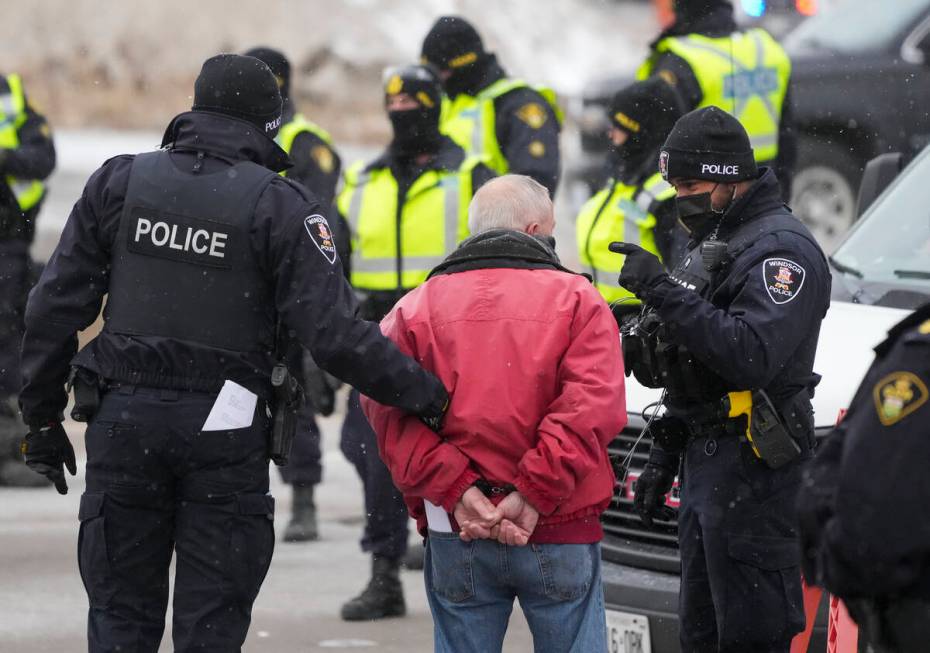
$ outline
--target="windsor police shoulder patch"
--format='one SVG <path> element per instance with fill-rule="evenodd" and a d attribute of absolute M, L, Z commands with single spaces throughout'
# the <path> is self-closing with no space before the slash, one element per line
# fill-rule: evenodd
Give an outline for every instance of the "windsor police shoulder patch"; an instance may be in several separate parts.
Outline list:
<path fill-rule="evenodd" d="M 323 255 L 331 264 L 335 263 L 337 252 L 332 233 L 327 221 L 322 215 L 314 214 L 305 218 L 304 223 L 305 228 L 312 241 Z"/>
<path fill-rule="evenodd" d="M 762 272 L 766 291 L 772 301 L 776 304 L 785 304 L 795 299 L 801 290 L 807 273 L 804 268 L 791 260 L 782 258 L 772 258 L 764 260 Z"/>

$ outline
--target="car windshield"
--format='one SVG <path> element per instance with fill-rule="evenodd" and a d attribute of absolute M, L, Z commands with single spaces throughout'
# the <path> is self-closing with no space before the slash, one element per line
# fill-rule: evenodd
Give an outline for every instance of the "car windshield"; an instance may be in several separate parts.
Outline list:
<path fill-rule="evenodd" d="M 840 0 L 821 13 L 800 24 L 785 40 L 785 46 L 791 51 L 807 49 L 825 49 L 847 54 L 853 54 L 881 50 L 888 47 L 890 41 L 896 37 L 930 7 L 930 0 L 893 0 L 893 2 L 873 0 Z"/>
<path fill-rule="evenodd" d="M 917 159 L 870 208 L 832 257 L 837 269 L 867 281 L 882 282 L 908 287 L 925 292 L 930 290 L 930 184 L 926 183 L 930 175 L 930 148 L 927 148 Z"/>

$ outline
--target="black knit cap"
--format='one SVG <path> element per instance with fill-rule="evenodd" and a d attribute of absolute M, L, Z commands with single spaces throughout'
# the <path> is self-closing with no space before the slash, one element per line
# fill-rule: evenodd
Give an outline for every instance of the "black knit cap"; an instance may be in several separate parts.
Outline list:
<path fill-rule="evenodd" d="M 705 19 L 715 12 L 727 7 L 732 10 L 732 3 L 728 0 L 675 0 L 674 7 L 677 22 L 697 22 Z"/>
<path fill-rule="evenodd" d="M 274 138 L 280 126 L 282 110 L 282 98 L 275 76 L 265 63 L 253 57 L 234 54 L 219 54 L 205 61 L 196 82 L 192 110 L 224 114 L 249 121 L 267 136 Z"/>
<path fill-rule="evenodd" d="M 660 145 L 683 113 L 682 104 L 676 91 L 661 78 L 653 77 L 646 80 L 633 83 L 617 92 L 612 98 L 608 108 L 608 117 L 611 124 L 625 131 L 634 139 L 647 137 L 651 140 L 659 139 L 655 145 Z"/>
<path fill-rule="evenodd" d="M 424 62 L 431 64 L 442 70 L 458 69 L 481 61 L 486 55 L 481 37 L 472 25 L 463 18 L 456 16 L 441 16 L 434 24 L 425 38 L 422 47 L 421 54 Z"/>
<path fill-rule="evenodd" d="M 289 98 L 289 93 L 291 74 L 291 66 L 289 61 L 283 53 L 275 49 L 269 47 L 259 46 L 251 49 L 244 53 L 247 56 L 253 57 L 265 63 L 271 70 L 277 79 L 280 91 L 283 99 Z"/>
<path fill-rule="evenodd" d="M 733 183 L 758 177 L 758 170 L 747 132 L 736 118 L 716 106 L 710 106 L 688 113 L 678 120 L 660 151 L 659 169 L 665 179 L 694 179 Z"/>
<path fill-rule="evenodd" d="M 412 97 L 425 109 L 438 111 L 440 107 L 442 98 L 442 88 L 439 80 L 431 66 L 419 65 L 414 64 L 386 69 L 383 76 L 383 85 L 386 101 L 389 96 L 403 93 Z"/>

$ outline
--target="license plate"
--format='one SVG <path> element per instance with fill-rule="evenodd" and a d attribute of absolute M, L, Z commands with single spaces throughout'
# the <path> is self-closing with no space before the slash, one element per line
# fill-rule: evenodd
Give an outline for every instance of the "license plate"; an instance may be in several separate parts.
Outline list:
<path fill-rule="evenodd" d="M 648 617 L 614 610 L 606 610 L 606 616 L 608 643 L 608 649 L 610 653 L 651 653 L 651 644 Z"/>

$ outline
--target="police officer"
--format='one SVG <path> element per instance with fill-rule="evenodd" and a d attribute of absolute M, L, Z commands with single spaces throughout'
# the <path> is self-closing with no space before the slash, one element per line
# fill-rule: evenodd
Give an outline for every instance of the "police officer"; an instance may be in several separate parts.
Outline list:
<path fill-rule="evenodd" d="M 639 80 L 656 75 L 676 88 L 685 104 L 686 111 L 709 106 L 718 106 L 735 115 L 747 130 L 758 164 L 773 167 L 786 193 L 792 176 L 796 146 L 791 129 L 789 90 L 791 63 L 783 48 L 762 28 L 739 30 L 734 19 L 730 0 L 674 0 L 675 21 L 652 42 L 650 55 L 637 72 Z"/>
<path fill-rule="evenodd" d="M 27 98 L 19 74 L 0 75 L 0 485 L 29 485 L 44 484 L 44 480 L 31 473 L 23 464 L 18 452 L 23 426 L 18 416 L 17 397 L 20 385 L 20 368 L 19 353 L 23 332 L 23 313 L 28 292 L 34 281 L 34 267 L 29 251 L 35 232 L 35 221 L 45 195 L 44 181 L 54 169 L 56 156 L 50 130 L 45 118 L 34 110 Z"/>
<path fill-rule="evenodd" d="M 560 175 L 559 139 L 561 116 L 553 90 L 543 87 L 532 87 L 522 80 L 507 77 L 494 55 L 485 51 L 482 41 L 474 27 L 461 17 L 443 16 L 438 19 L 425 38 L 422 47 L 422 60 L 438 68 L 447 98 L 444 102 L 441 129 L 470 154 L 485 154 L 489 159 L 488 165 L 498 174 L 511 173 L 529 175 L 546 187 L 554 196 Z"/>
<path fill-rule="evenodd" d="M 265 64 L 251 57 L 225 53 L 206 60 L 195 84 L 193 110 L 176 116 L 166 128 L 162 151 L 110 159 L 90 178 L 66 225 L 60 241 L 27 305 L 23 352 L 24 385 L 19 402 L 30 430 L 22 446 L 28 466 L 52 479 L 61 493 L 67 492 L 63 466 L 75 473 L 74 452 L 61 425 L 69 363 L 75 367 L 76 412 L 93 415 L 86 432 L 87 488 L 80 502 L 79 566 L 89 597 L 89 649 L 95 651 L 157 650 L 164 626 L 172 554 L 176 555 L 173 638 L 175 650 L 239 651 L 247 632 L 252 605 L 270 563 L 274 538 L 268 468 L 269 455 L 283 452 L 268 413 L 274 382 L 290 387 L 274 367 L 275 331 L 291 332 L 322 366 L 367 394 L 416 412 L 435 426 L 448 399 L 441 385 L 381 336 L 376 325 L 355 318 L 356 307 L 320 203 L 305 188 L 275 174 L 290 162 L 272 139 L 280 125 L 281 97 L 274 76 Z M 77 331 L 93 323 L 107 294 L 103 331 L 76 355 Z M 273 405 L 275 425 L 294 416 L 278 400 Z"/>
<path fill-rule="evenodd" d="M 647 525 L 673 516 L 664 503 L 681 461 L 681 508 L 678 519 L 682 577 L 679 607 L 682 651 L 789 651 L 791 638 L 804 627 L 794 506 L 803 461 L 809 457 L 813 438 L 811 397 L 820 377 L 812 371 L 819 330 L 829 304 L 830 276 L 824 255 L 808 231 L 782 204 L 777 180 L 772 170 L 757 167 L 746 131 L 734 117 L 714 106 L 687 113 L 675 125 L 660 153 L 659 165 L 664 177 L 676 188 L 678 215 L 690 233 L 689 248 L 681 264 L 668 274 L 656 256 L 633 244 L 615 243 L 610 249 L 627 256 L 618 282 L 644 301 L 643 317 L 624 327 L 624 360 L 642 384 L 664 388 L 664 416 L 649 426 L 654 442 L 642 474 L 636 482 L 634 506 Z"/>
<path fill-rule="evenodd" d="M 890 330 L 887 339 L 876 348 L 876 357 L 838 427 L 822 444 L 812 465 L 805 474 L 799 509 L 805 576 L 841 598 L 861 628 L 860 634 L 879 652 L 914 653 L 926 651 L 930 636 L 930 534 L 922 517 L 930 500 L 930 479 L 925 471 L 930 449 L 927 426 L 930 373 L 930 305 L 925 305 Z"/>
<path fill-rule="evenodd" d="M 283 481 L 292 486 L 292 515 L 284 533 L 284 542 L 312 541 L 318 538 L 317 512 L 314 497 L 314 488 L 322 479 L 320 432 L 313 413 L 318 412 L 326 416 L 333 412 L 335 387 L 329 376 L 294 342 L 288 354 L 289 367 L 295 371 L 307 396 L 299 414 L 298 431 L 288 464 L 279 468 Z M 341 167 L 341 161 L 334 149 L 328 133 L 296 111 L 290 96 L 291 64 L 282 52 L 266 47 L 256 47 L 244 53 L 265 62 L 276 76 L 283 102 L 282 124 L 275 140 L 290 157 L 294 165 L 280 174 L 301 183 L 313 192 L 322 205 L 327 208 L 332 205 Z M 340 255 L 344 260 L 347 250 L 347 234 L 336 232 L 336 243 L 346 248 Z"/>
<path fill-rule="evenodd" d="M 351 282 L 361 300 L 361 316 L 379 322 L 405 293 L 421 284 L 432 270 L 467 236 L 467 207 L 475 190 L 494 175 L 480 157 L 470 156 L 439 130 L 441 91 L 439 81 L 428 67 L 417 65 L 386 71 L 384 83 L 385 105 L 394 136 L 386 151 L 368 165 L 360 161 L 349 168 L 337 204 L 351 231 Z M 347 458 L 354 464 L 363 482 L 367 518 L 361 547 L 372 554 L 372 578 L 365 589 L 341 608 L 345 620 L 366 620 L 405 615 L 405 602 L 398 574 L 400 562 L 407 550 L 407 511 L 401 495 L 394 486 L 389 473 L 378 453 L 376 437 L 360 408 L 358 390 L 351 391 L 340 445 Z"/>
<path fill-rule="evenodd" d="M 675 190 L 659 173 L 657 165 L 659 148 L 682 113 L 677 93 L 661 80 L 651 79 L 633 84 L 615 94 L 608 108 L 610 146 L 607 159 L 608 179 L 604 187 L 583 205 L 576 221 L 576 234 L 580 261 L 585 271 L 592 275 L 594 283 L 606 301 L 618 312 L 639 308 L 629 291 L 615 284 L 622 265 L 623 259 L 607 250 L 610 242 L 623 241 L 638 243 L 646 250 L 659 256 L 668 268 L 675 267 L 688 238 L 677 219 L 674 200 Z"/>

